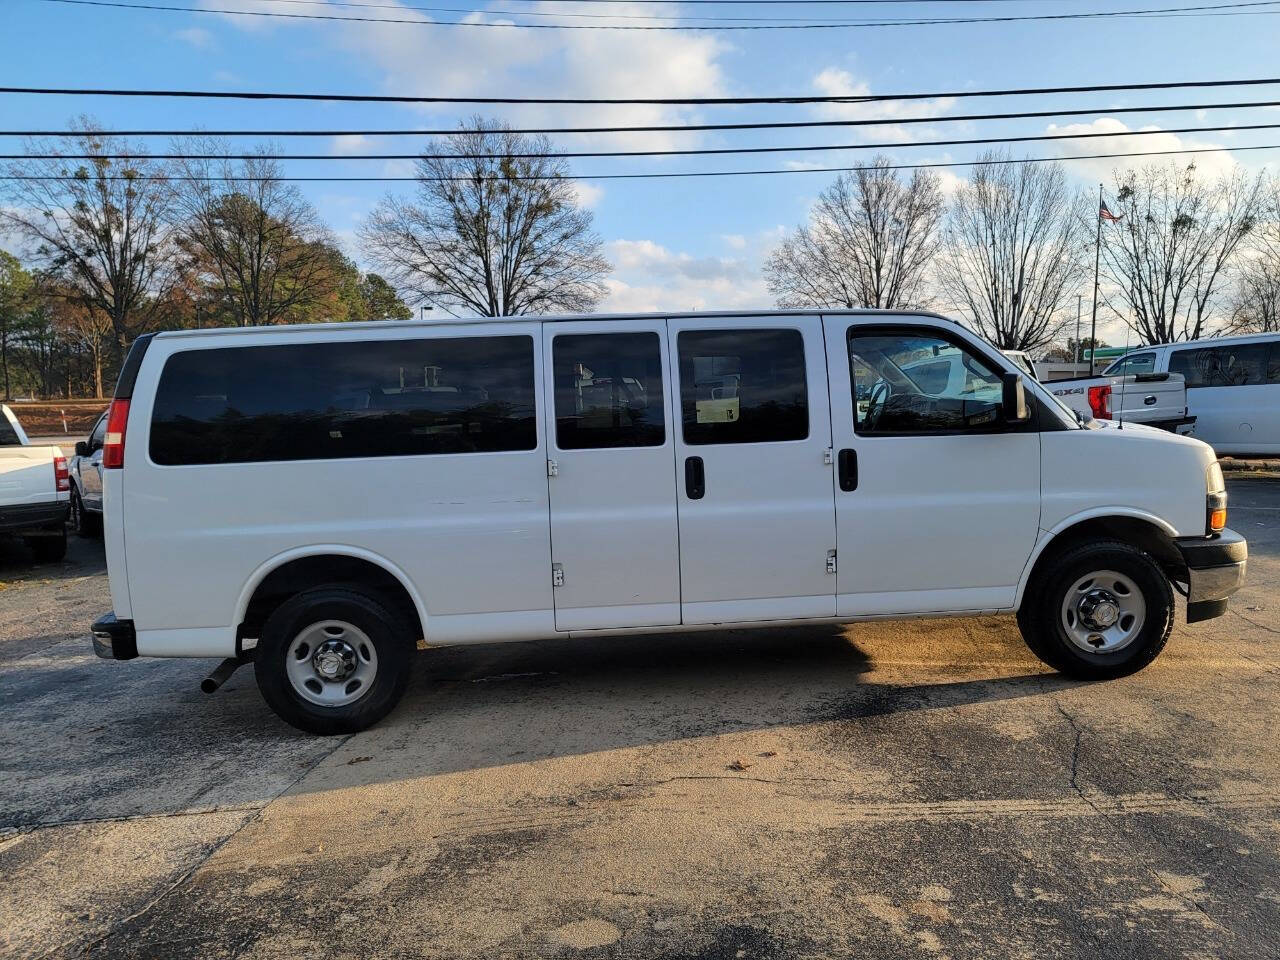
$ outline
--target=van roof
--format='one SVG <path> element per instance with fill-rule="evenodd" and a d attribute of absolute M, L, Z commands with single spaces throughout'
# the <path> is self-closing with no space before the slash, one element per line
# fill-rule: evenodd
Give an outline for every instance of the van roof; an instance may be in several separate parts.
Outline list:
<path fill-rule="evenodd" d="M 1260 333 L 1237 334 L 1228 336 L 1208 337 L 1187 341 L 1178 341 L 1167 343 L 1135 346 L 1118 355 L 1117 359 L 1141 352 L 1165 348 L 1170 349 L 1181 349 L 1191 347 L 1209 346 L 1232 343 L 1274 339 L 1280 338 L 1280 332 L 1273 331 Z"/>
<path fill-rule="evenodd" d="M 324 322 L 319 323 L 240 327 L 218 327 L 163 331 L 156 334 L 157 339 L 220 336 L 253 333 L 275 333 L 360 330 L 383 331 L 393 328 L 438 328 L 464 324 L 533 321 L 565 321 L 596 320 L 601 321 L 649 319 L 761 317 L 765 316 L 864 315 L 925 317 L 959 325 L 957 320 L 929 311 L 921 310 L 892 310 L 868 308 L 850 309 L 811 309 L 794 309 L 714 311 L 675 311 L 599 314 L 531 315 L 499 317 L 476 317 L 417 319 L 401 321 Z"/>

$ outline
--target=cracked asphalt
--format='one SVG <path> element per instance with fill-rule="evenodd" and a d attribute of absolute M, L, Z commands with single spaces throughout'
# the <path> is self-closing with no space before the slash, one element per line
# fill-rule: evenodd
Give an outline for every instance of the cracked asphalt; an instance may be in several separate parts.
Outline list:
<path fill-rule="evenodd" d="M 1231 479 L 1231 524 L 1251 539 L 1249 582 L 1223 619 L 1178 628 L 1166 651 L 1148 670 L 1122 681 L 1085 685 L 1054 676 L 1027 653 L 1009 617 L 461 648 L 420 653 L 407 701 L 381 726 L 352 738 L 310 739 L 274 719 L 244 669 L 211 698 L 197 689 L 212 663 L 195 661 L 98 662 L 87 643 L 87 624 L 109 605 L 100 544 L 76 541 L 66 563 L 34 567 L 19 546 L 0 545 L 0 954 L 17 957 L 591 957 L 753 958 L 810 957 L 1280 957 L 1280 947 L 1280 479 Z"/>

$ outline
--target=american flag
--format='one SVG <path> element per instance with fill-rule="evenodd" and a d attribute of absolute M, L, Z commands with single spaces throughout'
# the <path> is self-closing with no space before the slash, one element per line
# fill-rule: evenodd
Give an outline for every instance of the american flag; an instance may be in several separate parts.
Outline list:
<path fill-rule="evenodd" d="M 1099 216 L 1102 219 L 1111 222 L 1119 222 L 1123 217 L 1123 215 L 1117 215 L 1111 212 L 1104 201 L 1100 201 Z"/>

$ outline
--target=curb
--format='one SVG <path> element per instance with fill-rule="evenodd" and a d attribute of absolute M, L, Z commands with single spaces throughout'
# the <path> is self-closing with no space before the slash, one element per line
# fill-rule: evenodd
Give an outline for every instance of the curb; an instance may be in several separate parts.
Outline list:
<path fill-rule="evenodd" d="M 1224 473 L 1238 472 L 1280 472 L 1280 460 L 1270 459 L 1242 459 L 1226 458 L 1218 461 Z"/>

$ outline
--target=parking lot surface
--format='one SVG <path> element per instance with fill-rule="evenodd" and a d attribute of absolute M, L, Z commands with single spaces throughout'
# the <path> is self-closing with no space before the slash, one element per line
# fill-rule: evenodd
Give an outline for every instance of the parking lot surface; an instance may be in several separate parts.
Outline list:
<path fill-rule="evenodd" d="M 246 668 L 211 698 L 197 689 L 211 661 L 97 661 L 87 640 L 88 623 L 110 606 L 100 543 L 75 540 L 65 564 L 33 566 L 20 546 L 0 545 L 0 954 L 25 957 L 745 957 L 1277 957 L 1280 948 L 1280 479 L 1231 480 L 1231 524 L 1250 539 L 1249 582 L 1222 619 L 1178 628 L 1164 654 L 1142 674 L 1100 685 L 1058 678 L 1027 653 L 1011 618 L 998 617 L 463 648 L 420 653 L 407 700 L 378 728 L 349 738 L 317 739 L 292 731 L 266 709 Z"/>

